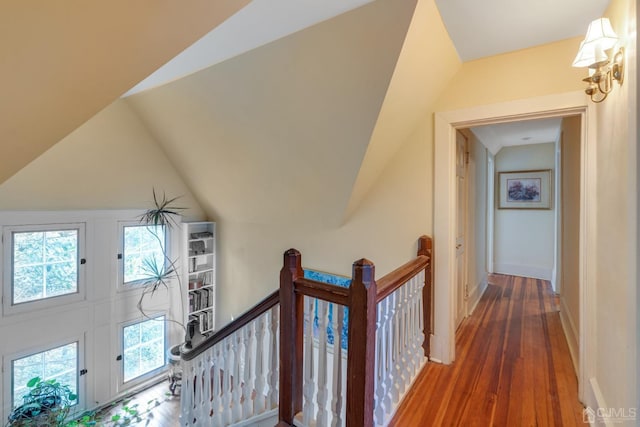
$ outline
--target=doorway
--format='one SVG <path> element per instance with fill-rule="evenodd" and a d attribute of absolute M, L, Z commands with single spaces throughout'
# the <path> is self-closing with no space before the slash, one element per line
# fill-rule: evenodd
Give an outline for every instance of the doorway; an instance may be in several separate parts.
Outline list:
<path fill-rule="evenodd" d="M 579 260 L 580 289 L 579 366 L 579 392 L 581 399 L 590 371 L 589 359 L 593 345 L 587 332 L 593 329 L 592 320 L 586 315 L 593 306 L 593 263 L 588 262 L 594 258 L 595 240 L 592 224 L 595 211 L 595 185 L 593 174 L 595 167 L 595 146 L 594 142 L 595 124 L 588 120 L 589 107 L 582 92 L 577 92 L 503 103 L 435 114 L 435 145 L 434 216 L 435 316 L 434 333 L 432 340 L 433 358 L 444 363 L 451 363 L 455 358 L 455 325 L 456 293 L 450 283 L 455 283 L 456 207 L 455 176 L 456 130 L 479 125 L 531 119 L 578 115 L 581 120 L 580 188 L 581 192 L 579 229 L 580 233 Z"/>

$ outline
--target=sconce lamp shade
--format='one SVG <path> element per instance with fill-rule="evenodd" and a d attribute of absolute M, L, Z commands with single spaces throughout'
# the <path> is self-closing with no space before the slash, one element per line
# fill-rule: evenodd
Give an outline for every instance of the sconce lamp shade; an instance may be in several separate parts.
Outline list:
<path fill-rule="evenodd" d="M 575 67 L 588 67 L 597 68 L 598 64 L 608 61 L 608 58 L 604 51 L 613 47 L 617 43 L 618 37 L 612 28 L 608 18 L 600 18 L 591 22 L 588 28 L 586 37 L 580 46 L 579 51 L 572 65 Z"/>

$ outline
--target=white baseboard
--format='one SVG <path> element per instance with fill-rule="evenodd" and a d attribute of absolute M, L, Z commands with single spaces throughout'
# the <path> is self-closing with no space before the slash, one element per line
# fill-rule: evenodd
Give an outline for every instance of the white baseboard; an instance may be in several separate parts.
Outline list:
<path fill-rule="evenodd" d="M 589 381 L 586 388 L 585 405 L 586 405 L 585 412 L 585 417 L 584 422 L 588 421 L 591 426 L 606 427 L 613 427 L 613 422 L 609 419 L 598 415 L 599 408 L 608 408 L 598 384 L 597 379 L 593 377 Z M 585 418 L 588 410 L 592 415 L 589 420 Z"/>
<path fill-rule="evenodd" d="M 578 377 L 579 375 L 579 350 L 578 339 L 579 335 L 578 332 L 566 306 L 564 297 L 560 297 L 560 316 L 561 322 L 568 345 L 575 372 Z"/>
<path fill-rule="evenodd" d="M 552 268 L 547 268 L 535 266 L 520 265 L 499 263 L 494 263 L 494 272 L 503 274 L 547 280 L 552 280 Z"/>
<path fill-rule="evenodd" d="M 438 363 L 442 364 L 443 356 L 443 352 L 442 345 L 441 341 L 437 335 L 432 334 L 430 338 L 430 355 L 429 360 Z"/>
<path fill-rule="evenodd" d="M 468 311 L 467 315 L 471 315 L 477 306 L 480 300 L 488 285 L 488 277 L 486 273 L 485 273 L 478 284 L 473 288 L 469 295 L 467 307 Z"/>

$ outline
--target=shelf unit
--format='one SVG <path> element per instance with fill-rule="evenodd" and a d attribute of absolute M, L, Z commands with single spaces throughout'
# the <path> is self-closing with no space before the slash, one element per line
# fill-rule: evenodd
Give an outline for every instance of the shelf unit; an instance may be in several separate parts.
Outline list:
<path fill-rule="evenodd" d="M 184 281 L 187 286 L 186 311 L 188 321 L 196 317 L 199 322 L 201 333 L 205 334 L 213 332 L 215 328 L 216 282 L 216 224 L 212 222 L 183 222 L 184 261 Z"/>

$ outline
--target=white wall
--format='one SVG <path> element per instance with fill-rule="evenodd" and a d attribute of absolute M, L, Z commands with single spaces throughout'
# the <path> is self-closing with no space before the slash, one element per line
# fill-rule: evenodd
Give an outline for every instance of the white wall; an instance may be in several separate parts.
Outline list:
<path fill-rule="evenodd" d="M 466 131 L 462 132 L 469 137 L 468 187 L 467 200 L 468 211 L 467 222 L 467 275 L 468 295 L 467 308 L 469 313 L 474 309 L 487 286 L 486 253 L 487 229 L 487 159 L 488 151 L 476 137 L 473 133 Z"/>
<path fill-rule="evenodd" d="M 11 390 L 11 360 L 44 351 L 76 341 L 80 342 L 79 355 L 79 369 L 87 369 L 88 373 L 81 378 L 80 408 L 90 408 L 109 402 L 129 389 L 143 384 L 133 381 L 125 385 L 122 381 L 122 362 L 115 359 L 122 354 L 120 332 L 124 322 L 145 320 L 137 308 L 142 289 L 118 289 L 118 263 L 117 256 L 119 252 L 118 221 L 139 221 L 140 210 L 122 210 L 95 211 L 50 211 L 0 212 L 0 231 L 8 226 L 71 223 L 83 223 L 85 228 L 85 257 L 87 261 L 80 271 L 84 276 L 85 291 L 81 299 L 61 305 L 13 313 L 3 308 L 0 318 L 0 355 L 3 369 L 0 419 L 6 420 L 10 410 Z M 152 297 L 145 297 L 143 307 L 149 315 L 165 314 L 168 319 L 182 320 L 183 314 L 179 305 L 171 302 L 180 301 L 179 288 L 175 283 L 167 290 L 161 289 Z M 167 337 L 169 346 L 181 342 L 184 334 L 180 327 L 167 322 Z M 176 229 L 169 239 L 172 258 L 180 252 L 180 232 Z M 8 254 L 0 247 L 0 277 L 4 277 Z"/>
<path fill-rule="evenodd" d="M 549 210 L 523 210 L 495 209 L 494 250 L 494 272 L 551 280 L 555 261 L 554 246 L 555 236 L 554 231 L 555 205 Z M 511 171 L 528 170 L 555 169 L 555 143 L 548 143 L 509 147 L 504 148 L 495 156 L 496 168 L 496 173 Z"/>

